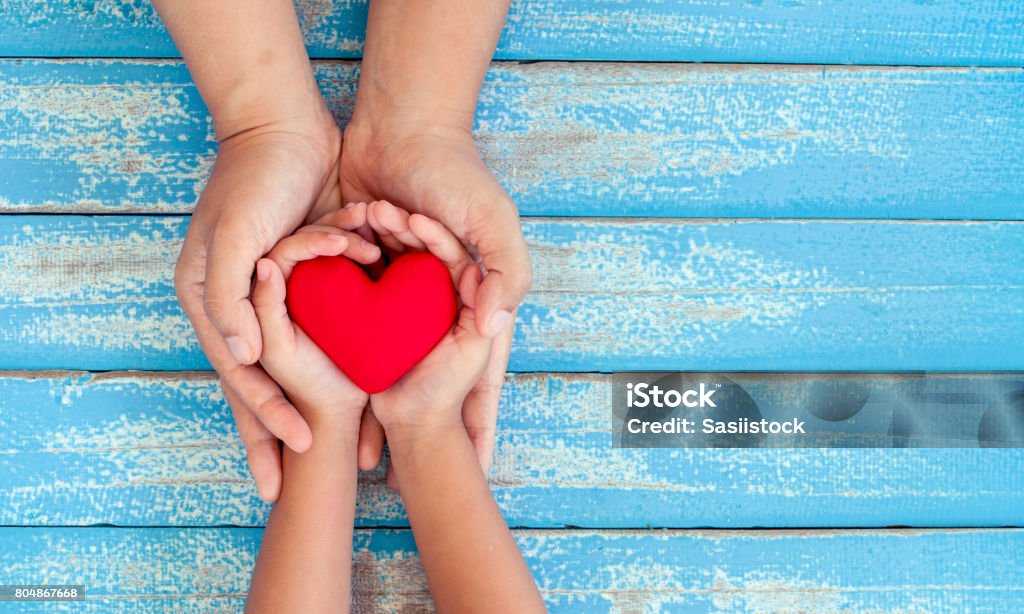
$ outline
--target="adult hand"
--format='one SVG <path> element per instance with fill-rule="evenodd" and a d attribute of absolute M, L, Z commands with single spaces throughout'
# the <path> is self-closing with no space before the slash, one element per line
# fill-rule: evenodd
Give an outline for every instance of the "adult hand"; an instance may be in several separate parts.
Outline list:
<path fill-rule="evenodd" d="M 247 0 L 152 0 L 178 48 L 212 118 L 214 131 L 220 145 L 213 173 L 196 207 L 177 266 L 175 284 L 179 299 L 194 326 L 205 353 L 222 378 L 260 495 L 268 501 L 276 500 L 282 478 L 278 437 L 298 452 L 310 447 L 310 430 L 276 385 L 256 363 L 262 349 L 257 319 L 248 298 L 255 262 L 299 225 L 341 205 L 337 174 L 342 136 L 321 95 L 306 49 L 293 2 L 286 0 L 251 2 Z"/>
<path fill-rule="evenodd" d="M 281 486 L 280 439 L 299 453 L 311 446 L 311 433 L 305 421 L 284 396 L 278 386 L 256 362 L 262 352 L 259 324 L 249 298 L 251 281 L 256 262 L 282 239 L 301 225 L 341 206 L 341 196 L 336 175 L 342 142 L 339 129 L 327 113 L 320 123 L 267 123 L 222 139 L 213 171 L 195 209 L 175 271 L 175 287 L 180 302 L 195 329 L 204 352 L 219 375 L 246 450 L 247 459 L 261 498 L 268 501 L 276 500 Z"/>
<path fill-rule="evenodd" d="M 516 309 L 532 284 L 530 260 L 515 204 L 482 162 L 469 130 L 435 125 L 410 132 L 373 129 L 354 120 L 346 129 L 341 162 L 340 179 L 343 199 L 347 202 L 386 200 L 410 212 L 419 213 L 440 221 L 482 262 L 487 273 L 476 294 L 477 325 L 481 334 L 494 338 L 491 356 L 482 376 L 466 398 L 463 407 L 463 420 L 485 473 L 489 467 L 493 450 L 499 397 L 509 357 Z M 366 471 L 378 465 L 384 440 L 383 431 L 370 415 L 365 416 L 359 449 L 359 466 Z M 388 234 L 403 231 L 400 218 L 376 219 L 371 213 L 369 221 L 385 248 L 400 248 L 400 242 Z"/>

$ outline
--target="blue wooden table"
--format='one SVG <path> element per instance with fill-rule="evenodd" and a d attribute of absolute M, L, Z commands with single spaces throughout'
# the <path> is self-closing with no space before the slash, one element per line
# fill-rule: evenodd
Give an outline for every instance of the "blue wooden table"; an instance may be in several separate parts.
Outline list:
<path fill-rule="evenodd" d="M 519 204 L 535 264 L 535 288 L 521 309 L 501 413 L 492 488 L 553 611 L 1015 611 L 1024 607 L 1024 525 L 1024 452 L 1018 449 L 613 449 L 609 432 L 610 373 L 633 370 L 751 371 L 777 398 L 797 400 L 816 372 L 855 371 L 898 390 L 922 371 L 955 372 L 972 382 L 1023 382 L 1024 345 L 1024 4 L 1008 0 L 863 2 L 516 0 L 481 96 L 475 134 L 486 161 Z M 173 293 L 172 268 L 193 206 L 216 155 L 210 119 L 176 51 L 148 3 L 125 0 L 0 1 L 0 524 L 0 583 L 85 584 L 87 602 L 29 604 L 32 611 L 239 611 L 269 508 L 258 499 L 228 408 Z M 361 480 L 354 584 L 357 611 L 420 611 L 430 603 L 401 504 L 377 471 Z M 299 0 L 297 6 L 320 85 L 339 122 L 347 120 L 354 97 L 367 3 Z"/>

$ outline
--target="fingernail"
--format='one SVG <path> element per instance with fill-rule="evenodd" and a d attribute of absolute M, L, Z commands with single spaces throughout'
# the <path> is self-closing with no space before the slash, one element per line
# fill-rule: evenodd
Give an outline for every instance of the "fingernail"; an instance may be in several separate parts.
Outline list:
<path fill-rule="evenodd" d="M 347 236 L 340 234 L 328 234 L 329 240 L 337 245 L 341 245 L 343 243 L 347 244 L 348 240 Z"/>
<path fill-rule="evenodd" d="M 251 350 L 248 343 L 240 337 L 236 336 L 230 336 L 225 339 L 230 351 L 237 361 L 243 364 L 249 364 L 251 355 Z"/>
<path fill-rule="evenodd" d="M 270 274 L 269 266 L 267 264 L 264 260 L 259 260 L 256 265 L 257 274 L 257 278 L 262 281 L 265 281 L 269 278 Z"/>
<path fill-rule="evenodd" d="M 350 209 L 352 208 L 357 204 L 353 202 L 349 202 L 342 208 L 346 209 Z"/>
<path fill-rule="evenodd" d="M 378 249 L 380 248 L 376 245 L 364 239 L 361 244 L 364 249 Z"/>
<path fill-rule="evenodd" d="M 511 313 L 505 310 L 498 310 L 490 317 L 490 326 L 491 336 L 495 336 L 502 330 L 509 320 Z"/>

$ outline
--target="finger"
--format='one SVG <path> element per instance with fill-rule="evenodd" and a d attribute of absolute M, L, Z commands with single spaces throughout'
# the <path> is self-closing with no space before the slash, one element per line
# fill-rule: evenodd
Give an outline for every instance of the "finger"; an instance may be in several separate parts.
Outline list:
<path fill-rule="evenodd" d="M 368 221 L 368 205 L 364 202 L 349 203 L 337 214 L 338 218 L 332 221 L 338 226 L 352 231 L 368 243 L 376 244 L 378 240 Z M 369 275 L 374 279 L 379 279 L 386 267 L 386 263 L 381 256 L 369 263 L 363 263 Z"/>
<path fill-rule="evenodd" d="M 477 322 L 481 334 L 493 337 L 499 333 L 528 292 L 532 283 L 532 272 L 527 244 L 521 232 L 514 232 L 519 226 L 519 220 L 511 201 L 503 214 L 497 211 L 487 218 L 483 229 L 473 233 L 471 242 L 478 250 L 487 273 L 477 293 Z"/>
<path fill-rule="evenodd" d="M 381 460 L 385 438 L 384 431 L 369 405 L 364 409 L 361 419 L 357 455 L 357 463 L 360 470 L 369 471 L 377 467 Z"/>
<path fill-rule="evenodd" d="M 221 375 L 222 379 L 244 399 L 252 412 L 267 429 L 294 451 L 301 453 L 309 449 L 312 443 L 312 434 L 308 425 L 301 415 L 284 396 L 280 388 L 259 365 L 242 365 Z"/>
<path fill-rule="evenodd" d="M 372 262 L 364 265 L 364 268 L 370 278 L 374 280 L 380 279 L 387 267 L 387 263 L 384 258 L 379 258 Z M 395 254 L 386 248 L 385 247 L 382 251 L 391 259 L 396 258 Z M 377 240 L 374 236 L 373 240 Z"/>
<path fill-rule="evenodd" d="M 425 245 L 411 230 L 409 223 L 410 214 L 404 209 L 398 207 L 387 201 L 376 201 L 376 220 L 385 227 L 402 242 L 406 249 L 421 251 L 426 249 Z"/>
<path fill-rule="evenodd" d="M 453 333 L 454 340 L 457 345 L 459 353 L 459 358 L 470 382 L 479 380 L 487 365 L 494 339 L 479 334 L 474 318 L 473 310 L 464 305 L 459 314 L 459 318 Z"/>
<path fill-rule="evenodd" d="M 496 425 L 501 391 L 504 381 L 515 326 L 510 322 L 494 340 L 488 362 L 478 384 L 470 391 L 463 403 L 463 421 L 478 457 L 484 474 L 487 475 L 492 461 L 496 432 Z"/>
<path fill-rule="evenodd" d="M 176 263 L 174 284 L 177 298 L 181 306 L 194 328 L 204 352 L 215 369 L 220 373 L 236 367 L 239 363 L 221 335 L 208 318 L 204 308 L 204 291 L 206 248 L 197 231 L 198 219 L 193 219 L 185 238 L 180 254 Z"/>
<path fill-rule="evenodd" d="M 364 202 L 358 203 L 349 203 L 345 208 L 352 207 L 357 212 L 352 214 L 352 219 L 356 220 L 361 219 L 360 224 L 354 228 L 350 228 L 350 224 L 343 220 L 337 224 L 340 227 L 345 228 L 357 233 L 364 239 L 369 242 L 374 243 L 376 239 L 374 232 L 368 221 L 368 216 L 369 206 Z"/>
<path fill-rule="evenodd" d="M 295 266 L 300 262 L 322 256 L 332 256 L 343 255 L 362 264 L 372 262 L 380 258 L 380 249 L 356 235 L 332 226 L 304 226 L 294 234 L 281 240 L 266 256 L 277 264 L 285 278 L 289 277 Z"/>
<path fill-rule="evenodd" d="M 388 261 L 392 260 L 400 254 L 383 242 L 373 229 L 369 219 L 370 211 L 369 206 L 364 203 L 359 203 L 362 207 L 364 211 L 364 224 L 355 231 L 364 239 L 369 242 L 378 244 Z M 373 279 L 379 279 L 388 265 L 383 257 L 371 263 L 365 265 L 364 267 L 369 275 Z"/>
<path fill-rule="evenodd" d="M 183 309 L 190 318 L 205 318 L 203 311 L 203 285 L 205 278 L 205 268 L 206 254 L 205 245 L 199 237 L 198 225 L 202 222 L 194 217 L 186 233 L 175 267 L 174 276 L 174 284 L 177 298 Z"/>
<path fill-rule="evenodd" d="M 350 202 L 340 209 L 326 214 L 317 219 L 312 223 L 315 225 L 328 225 L 333 226 L 350 231 L 356 231 L 367 226 L 367 204 L 364 202 L 352 203 Z"/>
<path fill-rule="evenodd" d="M 178 300 L 194 328 L 204 352 L 219 374 L 238 366 L 239 362 L 219 331 L 210 320 L 204 307 L 206 267 L 207 256 L 205 243 L 200 239 L 202 219 L 197 213 L 190 224 L 175 269 L 175 289 Z"/>
<path fill-rule="evenodd" d="M 485 369 L 490 358 L 494 339 L 480 334 L 472 304 L 464 303 L 460 311 L 454 331 L 454 338 L 463 359 L 468 368 L 476 369 L 477 377 L 481 375 Z M 481 273 L 476 266 L 467 268 L 463 278 L 460 296 L 473 302 Z M 469 380 L 473 381 L 474 377 Z"/>
<path fill-rule="evenodd" d="M 311 433 L 307 424 L 298 412 L 284 397 L 279 387 L 259 365 L 241 365 L 237 363 L 214 327 L 205 317 L 190 318 L 207 356 L 225 384 L 231 388 L 248 409 L 270 432 L 297 452 L 304 452 L 311 444 Z"/>
<path fill-rule="evenodd" d="M 475 310 L 479 286 L 483 278 L 483 275 L 479 267 L 474 266 L 464 269 L 463 274 L 458 283 L 458 290 L 460 299 L 464 306 Z"/>
<path fill-rule="evenodd" d="M 370 207 L 374 221 L 377 225 L 373 228 L 380 234 L 382 230 L 397 239 L 401 244 L 404 250 L 422 251 L 426 249 L 425 245 L 411 230 L 409 226 L 409 213 L 405 210 L 395 206 L 387 201 L 375 201 Z"/>
<path fill-rule="evenodd" d="M 374 232 L 380 242 L 388 252 L 388 256 L 393 259 L 406 251 L 405 246 L 399 238 L 394 235 L 392 231 L 388 228 L 378 216 L 384 204 L 390 204 L 385 201 L 374 201 L 368 206 L 367 215 L 367 223 Z"/>
<path fill-rule="evenodd" d="M 381 248 L 373 241 L 372 233 L 370 233 L 370 239 L 365 238 L 357 232 L 347 232 L 349 247 L 341 254 L 361 264 L 371 264 L 380 260 L 382 253 Z M 330 233 L 345 232 L 331 226 L 316 226 L 309 228 L 311 232 L 315 230 Z M 369 230 L 368 226 L 364 226 L 365 229 Z"/>
<path fill-rule="evenodd" d="M 290 349 L 295 346 L 295 332 L 285 304 L 286 287 L 282 271 L 274 261 L 268 258 L 261 258 L 256 265 L 257 273 L 252 295 L 252 301 L 261 327 L 265 357 L 275 353 L 291 354 Z"/>
<path fill-rule="evenodd" d="M 411 231 L 425 246 L 428 251 L 442 261 L 449 270 L 452 276 L 453 282 L 458 285 L 467 266 L 473 263 L 463 244 L 441 223 L 431 218 L 418 214 L 413 214 L 409 217 L 408 224 Z"/>
<path fill-rule="evenodd" d="M 267 502 L 275 502 L 280 492 L 282 477 L 281 454 L 279 442 L 260 422 L 231 387 L 222 382 L 222 389 L 232 411 L 240 437 L 245 448 L 248 466 L 255 481 L 259 497 Z"/>
<path fill-rule="evenodd" d="M 268 398 L 284 398 L 278 386 L 259 366 L 246 366 L 240 364 L 219 331 L 209 319 L 204 308 L 203 269 L 205 245 L 190 228 L 175 273 L 175 284 L 179 299 L 194 328 L 206 355 L 221 377 L 222 387 L 229 400 L 239 433 L 246 447 L 249 464 L 261 496 L 268 501 L 276 499 L 281 477 L 279 438 L 286 435 L 291 448 L 301 451 L 308 448 L 311 443 L 311 434 L 304 420 L 292 407 L 293 419 L 270 425 L 262 421 L 262 416 L 252 408 L 265 405 Z"/>
<path fill-rule="evenodd" d="M 375 241 L 374 233 L 367 220 L 368 205 L 364 202 L 350 202 L 341 209 L 327 214 L 317 219 L 313 224 L 318 225 L 329 225 L 353 232 L 371 244 Z"/>
<path fill-rule="evenodd" d="M 242 364 L 252 364 L 258 359 L 262 349 L 259 327 L 254 310 L 249 300 L 251 280 L 256 261 L 263 255 L 264 247 L 261 241 L 254 239 L 255 233 L 247 222 L 237 222 L 221 218 L 206 245 L 207 256 L 204 289 L 204 310 L 207 317 L 223 338 L 236 360 Z"/>
<path fill-rule="evenodd" d="M 195 329 L 201 344 L 212 365 L 220 374 L 241 368 L 223 338 L 206 316 L 203 306 L 203 290 L 205 246 L 190 226 L 175 272 L 175 288 L 179 300 Z M 248 465 L 255 480 L 260 497 L 269 502 L 276 500 L 280 489 L 281 477 L 280 449 L 278 440 L 259 420 L 250 408 L 245 398 L 222 379 L 221 384 L 235 420 L 237 429 L 245 447 Z M 264 374 L 268 384 L 274 386 L 273 382 Z"/>

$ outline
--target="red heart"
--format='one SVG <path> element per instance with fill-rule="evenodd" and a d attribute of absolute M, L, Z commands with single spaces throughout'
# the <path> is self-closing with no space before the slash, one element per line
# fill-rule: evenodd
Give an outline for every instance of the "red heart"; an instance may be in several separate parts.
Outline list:
<path fill-rule="evenodd" d="M 428 253 L 412 253 L 395 259 L 377 282 L 372 281 L 360 267 L 345 257 L 327 256 L 301 262 L 294 268 L 288 281 L 286 305 L 293 320 L 358 387 L 371 394 L 385 390 L 426 356 L 451 328 L 457 314 L 457 299 L 449 271 L 439 259 Z"/>

